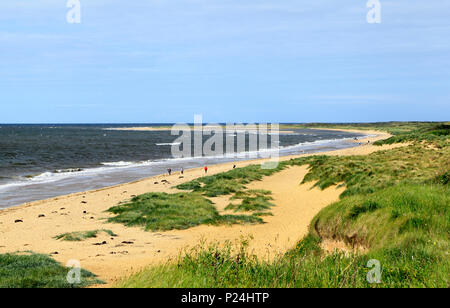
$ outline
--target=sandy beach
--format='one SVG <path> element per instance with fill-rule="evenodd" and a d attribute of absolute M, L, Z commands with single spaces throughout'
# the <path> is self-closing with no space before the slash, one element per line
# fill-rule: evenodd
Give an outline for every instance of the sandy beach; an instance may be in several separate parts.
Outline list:
<path fill-rule="evenodd" d="M 120 224 L 107 223 L 106 219 L 111 216 L 106 210 L 137 195 L 149 192 L 177 192 L 171 187 L 204 175 L 201 168 L 186 170 L 181 178 L 179 173 L 158 176 L 117 186 L 63 196 L 47 200 L 33 202 L 0 211 L 0 253 L 23 251 L 50 254 L 58 261 L 65 265 L 71 259 L 79 260 L 84 268 L 96 274 L 109 285 L 117 280 L 151 264 L 168 261 L 177 257 L 182 249 L 196 245 L 202 239 L 209 241 L 235 241 L 243 237 L 252 236 L 250 248 L 256 255 L 265 258 L 272 258 L 292 247 L 306 232 L 311 219 L 324 207 L 337 200 L 344 189 L 332 187 L 322 191 L 317 188 L 312 188 L 313 183 L 299 185 L 308 170 L 306 166 L 289 168 L 257 182 L 253 182 L 247 186 L 253 189 L 267 189 L 272 191 L 275 206 L 272 210 L 273 216 L 264 217 L 265 223 L 260 225 L 200 226 L 188 229 L 165 232 L 146 232 L 138 227 L 126 227 Z M 319 154 L 338 155 L 362 155 L 399 146 L 395 145 L 373 146 L 372 142 L 390 137 L 388 134 L 376 131 L 363 131 L 375 137 L 357 140 L 363 145 L 356 147 Z M 54 237 L 62 233 L 94 230 L 109 229 L 119 236 L 113 237 L 101 232 L 98 237 L 78 242 L 58 241 Z M 208 174 L 214 174 L 230 170 L 235 163 L 239 167 L 262 162 L 262 160 L 247 161 L 210 166 Z M 222 214 L 227 203 L 229 196 L 210 198 Z M 302 155 L 280 157 L 281 161 Z M 164 178 L 168 183 L 161 182 Z"/>

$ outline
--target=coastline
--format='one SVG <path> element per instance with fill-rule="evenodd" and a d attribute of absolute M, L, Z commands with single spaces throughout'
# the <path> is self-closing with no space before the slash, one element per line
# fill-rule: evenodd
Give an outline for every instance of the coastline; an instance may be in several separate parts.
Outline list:
<path fill-rule="evenodd" d="M 289 169 L 248 186 L 259 190 L 268 187 L 273 189 L 275 199 L 274 216 L 265 218 L 266 223 L 262 225 L 200 226 L 189 229 L 164 232 L 146 232 L 138 227 L 128 227 L 104 222 L 110 216 L 104 211 L 121 202 L 127 201 L 133 196 L 153 191 L 158 192 L 176 192 L 171 187 L 204 175 L 202 168 L 185 170 L 183 179 L 178 173 L 170 175 L 160 175 L 137 181 L 105 188 L 62 196 L 50 199 L 27 203 L 0 211 L 0 232 L 4 234 L 0 240 L 0 253 L 30 250 L 39 253 L 52 254 L 56 260 L 64 264 L 71 259 L 80 260 L 82 267 L 94 272 L 109 284 L 124 276 L 156 262 L 164 262 L 177 257 L 181 249 L 198 244 L 200 239 L 221 241 L 230 240 L 237 240 L 242 236 L 253 236 L 251 247 L 258 256 L 270 258 L 289 249 L 305 234 L 310 221 L 319 210 L 338 199 L 341 189 L 331 188 L 324 191 L 311 189 L 311 185 L 298 185 L 307 171 L 307 167 L 289 168 Z M 371 143 L 377 140 L 388 138 L 389 134 L 376 131 L 363 131 L 376 136 L 358 140 L 363 145 L 346 149 L 319 153 L 330 155 L 361 155 L 398 146 L 398 145 L 375 147 Z M 62 233 L 93 230 L 110 229 L 119 236 L 113 239 L 105 234 L 82 242 L 65 242 L 54 240 L 55 236 Z M 262 162 L 267 159 L 246 160 L 215 165 L 210 168 L 209 174 L 220 173 L 231 169 L 234 163 L 239 167 Z M 224 197 L 212 198 L 221 212 L 228 200 Z M 293 196 L 302 197 L 302 207 L 292 206 Z M 314 155 L 315 154 L 280 156 L 281 161 L 297 157 Z M 108 244 L 100 246 L 94 244 L 104 241 Z M 171 184 L 162 184 L 163 179 L 167 180 Z M 16 219 L 23 221 L 15 224 Z M 39 214 L 46 216 L 38 218 Z"/>

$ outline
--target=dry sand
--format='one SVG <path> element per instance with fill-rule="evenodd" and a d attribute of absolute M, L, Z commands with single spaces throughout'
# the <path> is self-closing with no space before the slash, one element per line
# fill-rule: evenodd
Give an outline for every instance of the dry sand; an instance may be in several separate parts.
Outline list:
<path fill-rule="evenodd" d="M 253 236 L 250 247 L 259 257 L 269 258 L 281 254 L 290 248 L 307 233 L 309 222 L 323 207 L 337 200 L 343 188 L 337 189 L 332 187 L 322 191 L 316 188 L 311 189 L 312 184 L 299 185 L 308 170 L 306 166 L 292 167 L 259 181 L 249 184 L 248 188 L 272 190 L 275 206 L 271 211 L 275 216 L 264 216 L 265 223 L 260 225 L 200 226 L 186 230 L 165 232 L 146 232 L 138 227 L 125 227 L 120 224 L 105 223 L 110 214 L 104 213 L 107 209 L 134 196 L 152 191 L 159 192 L 175 192 L 171 187 L 183 182 L 202 176 L 204 171 L 199 168 L 185 171 L 183 179 L 178 172 L 170 176 L 162 175 L 135 182 L 93 191 L 84 192 L 26 204 L 0 211 L 0 253 L 27 251 L 50 254 L 58 261 L 65 264 L 72 259 L 79 260 L 83 268 L 92 271 L 109 284 L 150 264 L 167 261 L 177 257 L 183 248 L 195 246 L 202 239 L 209 241 L 239 240 L 241 236 Z M 365 131 L 378 136 L 358 141 L 365 144 L 361 146 L 342 150 L 328 152 L 329 155 L 346 155 L 365 154 L 398 146 L 394 145 L 378 147 L 366 143 L 389 137 L 385 133 Z M 102 233 L 96 238 L 78 242 L 57 241 L 54 237 L 62 233 L 93 230 L 110 229 L 119 237 L 111 237 Z M 233 164 L 242 167 L 262 160 L 232 163 L 210 166 L 208 174 L 213 174 L 230 170 Z M 220 212 L 228 202 L 228 197 L 212 198 Z M 281 157 L 283 161 L 301 155 Z M 162 184 L 163 179 L 167 180 L 170 184 Z M 106 241 L 104 245 L 94 245 Z"/>

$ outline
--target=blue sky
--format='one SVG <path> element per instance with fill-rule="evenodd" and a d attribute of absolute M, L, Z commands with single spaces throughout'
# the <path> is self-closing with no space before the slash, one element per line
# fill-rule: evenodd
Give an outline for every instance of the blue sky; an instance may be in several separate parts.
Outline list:
<path fill-rule="evenodd" d="M 382 24 L 367 24 L 366 0 L 271 0 L 136 0 L 130 1 L 108 0 L 81 0 L 81 24 L 67 24 L 66 0 L 1 0 L 0 5 L 0 123 L 115 123 L 192 122 L 194 114 L 202 114 L 204 122 L 356 122 L 402 120 L 450 120 L 450 1 L 446 0 L 380 0 L 382 7 Z"/>

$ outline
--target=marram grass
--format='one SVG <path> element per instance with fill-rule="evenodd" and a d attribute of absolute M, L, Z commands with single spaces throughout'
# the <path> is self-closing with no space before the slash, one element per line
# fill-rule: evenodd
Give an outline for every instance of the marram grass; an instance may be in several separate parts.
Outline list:
<path fill-rule="evenodd" d="M 200 245 L 180 257 L 178 261 L 148 268 L 119 282 L 116 287 L 150 287 L 201 288 L 207 287 L 218 288 L 236 287 L 249 288 L 333 287 L 449 287 L 450 271 L 448 253 L 448 233 L 450 220 L 448 206 L 450 199 L 448 188 L 419 185 L 404 185 L 383 190 L 372 195 L 371 200 L 377 207 L 367 206 L 367 202 L 360 197 L 346 198 L 324 209 L 315 219 L 309 234 L 293 249 L 283 256 L 272 261 L 264 261 L 248 253 L 245 243 L 237 248 L 230 244 L 224 246 L 216 244 L 208 245 Z M 366 245 L 369 251 L 365 254 L 346 254 L 340 253 L 326 254 L 321 250 L 320 243 L 322 237 L 333 237 L 347 241 L 349 245 L 355 244 Z M 381 263 L 381 284 L 372 284 L 367 281 L 368 263 L 373 258 Z M 367 208 L 363 211 L 354 212 L 355 207 Z M 352 237 L 356 233 L 358 237 Z"/>
<path fill-rule="evenodd" d="M 94 274 L 85 270 L 81 270 L 81 284 L 70 284 L 67 280 L 67 275 L 70 269 L 61 265 L 49 256 L 41 254 L 27 253 L 22 253 L 18 254 L 0 254 L 0 288 L 75 288 L 86 287 L 95 284 L 104 283 L 98 280 Z"/>
<path fill-rule="evenodd" d="M 142 226 L 145 230 L 158 231 L 162 231 L 176 229 L 185 229 L 203 224 L 231 224 L 240 223 L 251 224 L 263 222 L 261 218 L 251 215 L 220 215 L 211 201 L 198 193 L 177 193 L 173 194 L 163 193 L 150 193 L 135 197 L 129 203 L 123 204 L 110 208 L 108 211 L 116 215 L 108 220 L 111 222 L 121 223 L 127 226 Z"/>
<path fill-rule="evenodd" d="M 70 241 L 83 241 L 90 238 L 96 238 L 99 233 L 103 232 L 110 236 L 114 237 L 118 236 L 115 233 L 110 230 L 104 229 L 101 230 L 83 231 L 66 233 L 55 236 L 56 241 L 57 240 Z"/>

